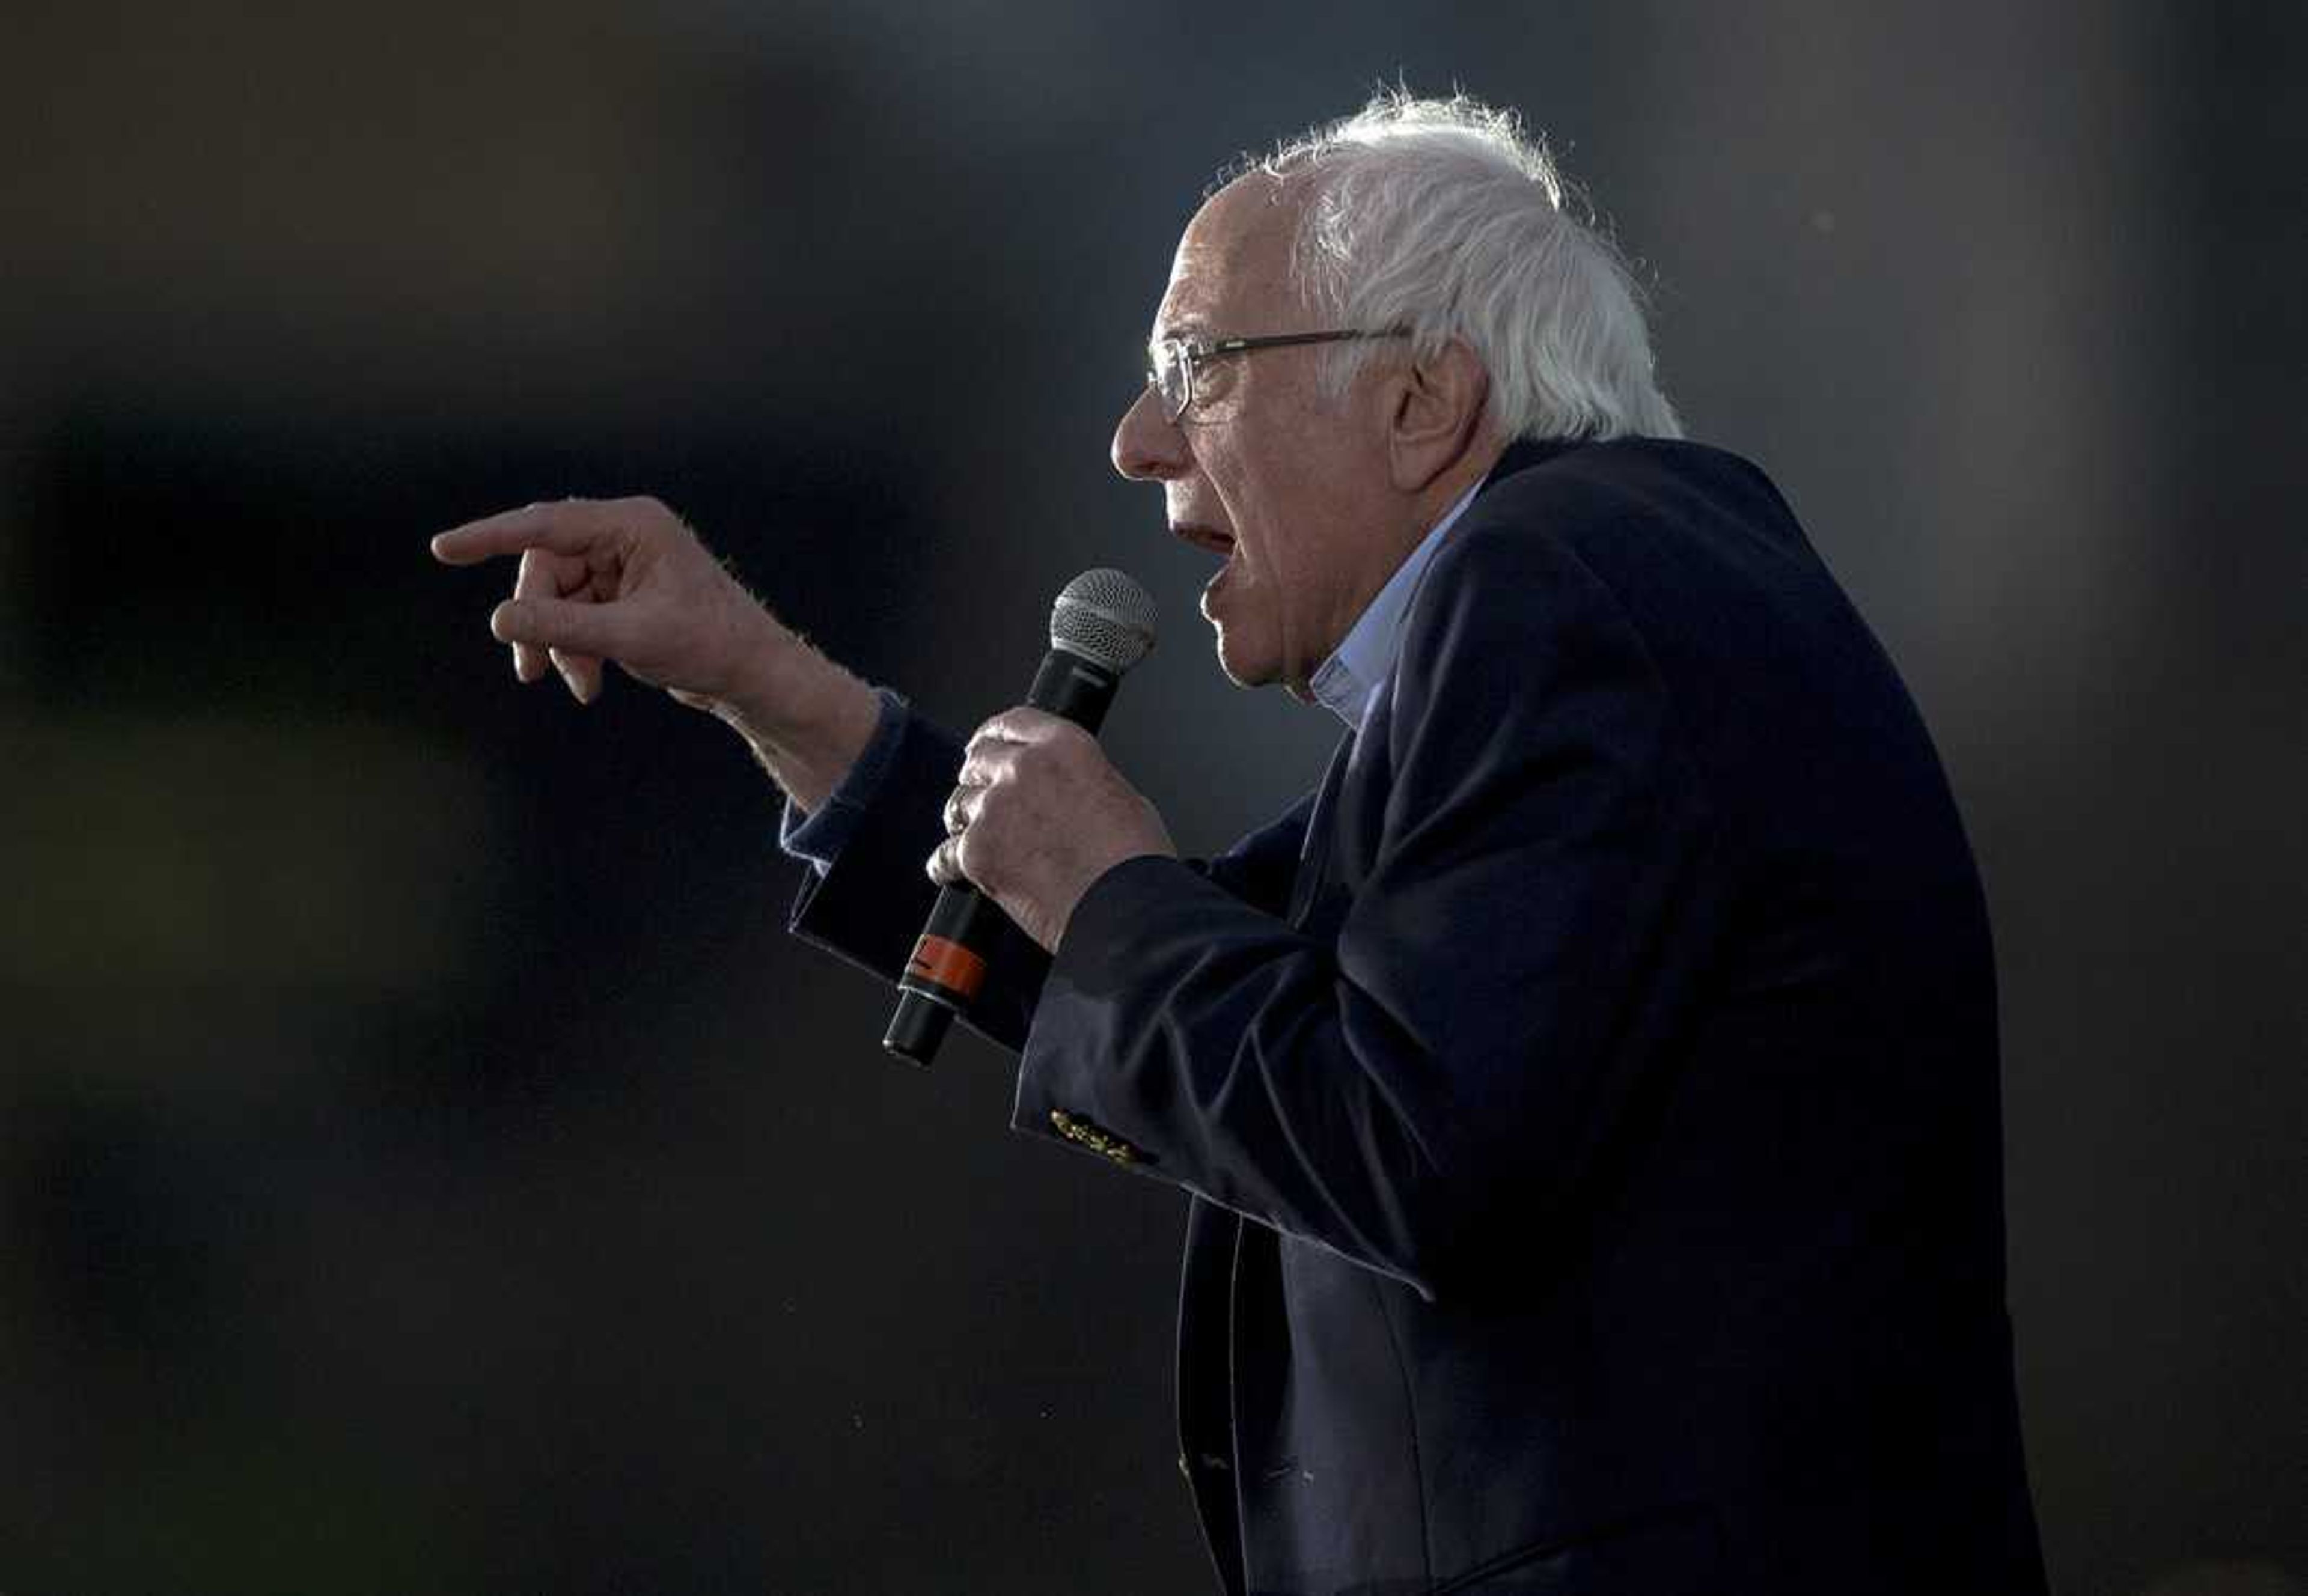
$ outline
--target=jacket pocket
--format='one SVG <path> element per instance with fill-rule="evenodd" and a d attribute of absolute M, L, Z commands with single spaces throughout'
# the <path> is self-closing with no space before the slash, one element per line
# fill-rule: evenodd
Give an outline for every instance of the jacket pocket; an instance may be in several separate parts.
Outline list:
<path fill-rule="evenodd" d="M 1685 1503 L 1511 1551 L 1434 1586 L 1433 1596 L 1617 1596 L 1621 1592 L 1646 1596 L 1712 1596 L 1721 1586 L 1723 1553 L 1721 1525 L 1714 1507 L 1709 1503 Z"/>

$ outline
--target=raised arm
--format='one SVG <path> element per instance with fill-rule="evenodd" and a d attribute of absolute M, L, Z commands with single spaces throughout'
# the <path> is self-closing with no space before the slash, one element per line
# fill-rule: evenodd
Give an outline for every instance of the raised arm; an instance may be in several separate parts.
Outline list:
<path fill-rule="evenodd" d="M 879 708 L 871 687 L 812 647 L 744 588 L 669 509 L 651 497 L 603 501 L 573 499 L 526 506 L 472 521 L 433 538 L 435 557 L 461 567 L 510 555 L 520 560 L 512 593 L 490 615 L 491 633 L 512 647 L 515 674 L 524 683 L 541 680 L 549 663 L 581 705 L 600 696 L 605 659 L 686 705 L 710 713 L 744 736 L 764 768 L 801 809 L 815 810 L 840 782 L 873 735 Z"/>

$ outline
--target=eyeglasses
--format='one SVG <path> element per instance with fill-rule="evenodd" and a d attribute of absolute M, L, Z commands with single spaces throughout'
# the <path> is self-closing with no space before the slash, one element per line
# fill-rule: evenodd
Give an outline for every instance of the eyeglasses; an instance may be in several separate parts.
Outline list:
<path fill-rule="evenodd" d="M 1173 338 L 1151 345 L 1146 382 L 1161 396 L 1167 421 L 1175 425 L 1195 400 L 1195 373 L 1204 364 L 1221 357 L 1268 348 L 1328 342 L 1409 336 L 1406 330 L 1339 330 L 1266 336 L 1222 339 L 1204 343 Z"/>

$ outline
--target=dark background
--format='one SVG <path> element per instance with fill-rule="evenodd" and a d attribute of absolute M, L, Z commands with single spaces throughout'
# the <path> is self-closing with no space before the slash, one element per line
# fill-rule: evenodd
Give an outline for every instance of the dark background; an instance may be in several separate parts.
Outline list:
<path fill-rule="evenodd" d="M 425 536 L 469 515 L 560 493 L 657 493 L 830 651 L 962 727 L 1018 696 L 1055 588 L 1088 563 L 1125 565 L 1163 600 L 1167 639 L 1124 697 L 1107 741 L 1191 852 L 1216 850 L 1313 782 L 1337 729 L 1322 713 L 1226 685 L 1193 602 L 1208 566 L 1104 460 L 1178 229 L 1215 167 L 1404 80 L 1521 107 L 1589 187 L 1654 287 L 1663 376 L 1694 433 L 1764 464 L 1901 665 L 1941 742 L 1991 894 L 2004 991 L 2012 1300 L 2033 1480 L 2061 1591 L 2273 1596 L 2308 1589 L 2308 1367 L 2304 1367 L 2304 16 L 2296 4 L 1760 4 L 900 5 L 883 0 L 73 8 L 9 7 L 0 86 L 0 1589 L 45 1592 L 1185 1592 L 1207 1577 L 1172 1454 L 1168 1355 L 1183 1198 L 1008 1133 L 1005 1060 L 972 1037 L 925 1076 L 879 1053 L 887 991 L 788 939 L 775 794 L 727 733 L 622 678 L 592 709 L 517 684 L 483 622 L 510 575 L 435 569 Z"/>

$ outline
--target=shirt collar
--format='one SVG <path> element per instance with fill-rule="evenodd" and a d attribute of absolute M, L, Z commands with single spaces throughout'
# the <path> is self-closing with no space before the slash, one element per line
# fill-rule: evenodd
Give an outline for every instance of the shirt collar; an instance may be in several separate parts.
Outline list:
<path fill-rule="evenodd" d="M 1358 734 L 1399 651 L 1401 629 L 1419 581 L 1451 528 L 1461 516 L 1484 483 L 1479 480 L 1466 490 L 1405 560 L 1358 617 L 1337 648 L 1314 673 L 1308 685 L 1313 696 L 1341 719 L 1350 731 Z"/>

